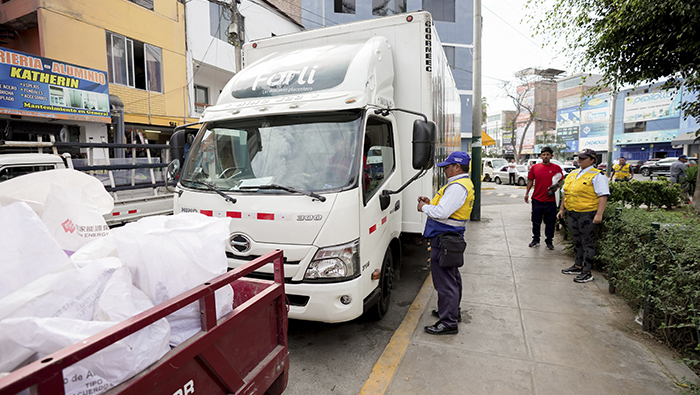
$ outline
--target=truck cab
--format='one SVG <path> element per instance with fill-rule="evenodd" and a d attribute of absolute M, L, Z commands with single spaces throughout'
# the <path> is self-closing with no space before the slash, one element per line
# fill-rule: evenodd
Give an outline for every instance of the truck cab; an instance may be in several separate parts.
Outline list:
<path fill-rule="evenodd" d="M 64 162 L 60 156 L 51 154 L 27 153 L 15 154 L 0 155 L 0 182 L 6 181 L 15 177 L 35 172 L 42 171 L 65 168 Z"/>

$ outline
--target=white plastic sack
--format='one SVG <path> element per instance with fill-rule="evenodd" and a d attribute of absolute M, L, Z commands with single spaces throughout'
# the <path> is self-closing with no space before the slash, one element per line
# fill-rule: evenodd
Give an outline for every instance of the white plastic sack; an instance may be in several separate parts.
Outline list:
<path fill-rule="evenodd" d="M 40 216 L 42 216 L 43 208 L 48 196 L 52 184 L 59 184 L 65 187 L 72 187 L 82 190 L 96 205 L 99 213 L 103 215 L 111 212 L 114 206 L 113 199 L 98 179 L 87 174 L 72 169 L 57 169 L 26 174 L 0 183 L 0 206 L 5 206 L 18 201 L 25 201 Z"/>
<path fill-rule="evenodd" d="M 82 190 L 77 188 L 54 183 L 52 184 L 46 199 L 41 217 L 54 238 L 63 249 L 70 254 L 92 241 L 107 236 L 109 228 L 96 203 Z"/>
<path fill-rule="evenodd" d="M 72 318 L 82 320 L 92 320 L 95 310 L 95 304 L 112 274 L 123 264 L 116 258 L 106 258 L 95 262 L 80 269 L 69 269 L 46 275 L 28 284 L 2 299 L 0 303 L 0 322 L 10 318 L 20 318 L 31 317 L 44 318 L 51 317 Z M 10 340 L 8 331 L 0 331 L 0 372 L 11 371 L 33 354 L 33 351 Z"/>
<path fill-rule="evenodd" d="M 112 230 L 110 237 L 115 237 L 119 258 L 130 269 L 136 285 L 146 293 L 156 305 L 189 290 L 227 271 L 227 262 L 225 252 L 225 246 L 229 236 L 229 218 L 213 218 L 193 213 L 186 213 L 172 216 L 160 216 L 148 217 Z M 201 330 L 199 307 L 196 302 L 167 317 L 171 327 L 171 346 L 176 346 Z M 216 309 L 218 318 L 232 311 L 233 290 L 229 285 L 216 291 Z"/>
<path fill-rule="evenodd" d="M 67 263 L 68 257 L 59 246 L 50 234 L 46 226 L 30 207 L 26 203 L 18 202 L 5 207 L 0 207 L 0 251 L 2 251 L 2 266 L 0 272 L 0 299 L 17 290 L 44 275 L 58 270 Z"/>

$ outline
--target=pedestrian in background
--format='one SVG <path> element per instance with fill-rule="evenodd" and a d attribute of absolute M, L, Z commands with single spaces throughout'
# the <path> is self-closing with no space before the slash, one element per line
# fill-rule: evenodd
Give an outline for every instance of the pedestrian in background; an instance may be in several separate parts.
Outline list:
<path fill-rule="evenodd" d="M 685 171 L 687 167 L 687 162 L 688 160 L 686 155 L 681 155 L 678 160 L 673 163 L 670 168 L 670 179 L 671 183 L 680 183 L 685 176 Z"/>
<path fill-rule="evenodd" d="M 516 182 L 516 176 L 517 170 L 516 166 L 517 166 L 514 159 L 511 159 L 509 164 L 508 165 L 509 185 L 514 185 Z"/>
<path fill-rule="evenodd" d="M 613 165 L 611 174 L 610 181 L 613 181 L 613 176 L 615 181 L 615 182 L 628 181 L 633 178 L 633 171 L 630 165 L 626 163 L 626 157 L 619 157 L 619 163 Z"/>
<path fill-rule="evenodd" d="M 445 161 L 437 164 L 448 178 L 447 185 L 443 186 L 432 199 L 419 196 L 417 210 L 428 215 L 423 235 L 430 243 L 431 249 L 430 253 L 431 271 L 434 286 L 438 293 L 438 309 L 431 312 L 439 319 L 435 324 L 424 328 L 427 333 L 435 335 L 458 334 L 458 324 L 461 320 L 460 302 L 462 295 L 462 282 L 459 269 L 463 264 L 463 255 L 466 244 L 463 239 L 466 223 L 470 217 L 474 201 L 474 189 L 472 181 L 468 177 L 470 157 L 466 152 L 457 151 L 450 154 Z M 457 248 L 452 247 L 456 244 L 462 245 Z"/>
<path fill-rule="evenodd" d="M 549 250 L 554 250 L 553 240 L 556 222 L 557 210 L 555 192 L 562 182 L 563 174 L 562 169 L 557 165 L 551 162 L 553 155 L 553 150 L 549 147 L 542 147 L 540 157 L 543 162 L 533 165 L 528 174 L 527 189 L 524 199 L 526 203 L 529 203 L 529 195 L 534 183 L 534 192 L 532 196 L 532 208 L 531 215 L 533 239 L 529 246 L 531 248 L 539 246 L 541 237 L 541 226 L 544 219 L 545 226 L 545 241 L 546 245 Z"/>
<path fill-rule="evenodd" d="M 595 256 L 595 229 L 597 224 L 601 223 L 609 194 L 609 180 L 601 171 L 595 168 L 596 154 L 593 149 L 585 149 L 578 153 L 580 169 L 574 170 L 566 177 L 563 189 L 564 195 L 564 201 L 557 216 L 560 220 L 565 215 L 574 246 L 575 263 L 572 267 L 562 270 L 562 274 L 576 275 L 573 282 L 582 283 L 594 280 L 591 273 Z"/>

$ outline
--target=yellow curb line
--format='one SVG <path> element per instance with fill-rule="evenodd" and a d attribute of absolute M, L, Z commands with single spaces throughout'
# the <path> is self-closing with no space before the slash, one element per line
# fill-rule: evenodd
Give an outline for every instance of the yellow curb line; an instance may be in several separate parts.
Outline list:
<path fill-rule="evenodd" d="M 404 355 L 413 334 L 417 327 L 419 319 L 426 307 L 432 293 L 434 289 L 431 275 L 429 275 L 419 291 L 402 322 L 394 334 L 377 362 L 373 368 L 359 395 L 381 395 L 386 391 Z"/>
<path fill-rule="evenodd" d="M 482 187 L 481 190 L 493 190 L 496 188 L 494 187 Z"/>

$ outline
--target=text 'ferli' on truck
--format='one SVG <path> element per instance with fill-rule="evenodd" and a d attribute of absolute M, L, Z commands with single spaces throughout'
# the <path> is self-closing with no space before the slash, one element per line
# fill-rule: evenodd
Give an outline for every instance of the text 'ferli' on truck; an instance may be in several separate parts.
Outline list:
<path fill-rule="evenodd" d="M 317 29 L 248 43 L 242 48 L 246 66 L 228 82 L 215 105 L 207 108 L 200 120 L 201 128 L 190 145 L 184 129 L 176 132 L 169 143 L 178 168 L 169 168 L 171 175 L 180 170 L 173 212 L 194 212 L 232 218 L 227 256 L 231 269 L 277 249 L 284 250 L 284 271 L 290 318 L 330 322 L 349 321 L 365 313 L 381 318 L 389 307 L 393 278 L 399 274 L 401 256 L 400 233 L 421 233 L 426 219 L 414 209 L 417 196 L 432 196 L 442 174 L 434 169 L 430 177 L 423 177 L 437 161 L 460 147 L 460 98 L 429 12 L 417 12 Z M 273 277 L 270 264 L 253 274 L 264 279 Z"/>

